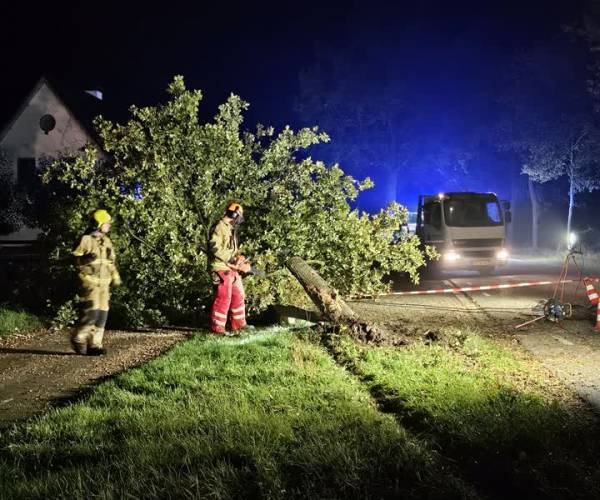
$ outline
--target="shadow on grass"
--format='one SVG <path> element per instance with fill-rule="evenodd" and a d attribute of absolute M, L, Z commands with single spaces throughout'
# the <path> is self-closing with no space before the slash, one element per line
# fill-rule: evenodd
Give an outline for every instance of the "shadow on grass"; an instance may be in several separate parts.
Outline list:
<path fill-rule="evenodd" d="M 458 357 L 438 349 L 422 349 L 417 356 L 408 349 L 403 351 L 386 348 L 361 348 L 344 343 L 327 346 L 336 360 L 365 385 L 381 411 L 392 415 L 404 427 L 428 442 L 484 496 L 488 498 L 600 498 L 600 429 L 596 420 L 582 409 L 580 414 L 557 401 L 548 401 L 538 394 L 514 387 L 492 370 L 457 362 Z"/>

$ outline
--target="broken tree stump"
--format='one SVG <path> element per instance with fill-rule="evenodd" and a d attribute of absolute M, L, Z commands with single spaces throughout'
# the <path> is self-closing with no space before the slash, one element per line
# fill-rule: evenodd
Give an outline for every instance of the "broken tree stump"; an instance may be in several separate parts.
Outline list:
<path fill-rule="evenodd" d="M 296 277 L 308 295 L 321 312 L 325 318 L 337 326 L 347 326 L 353 334 L 362 340 L 369 341 L 379 340 L 382 336 L 381 328 L 369 323 L 360 320 L 358 316 L 339 295 L 337 291 L 332 287 L 313 269 L 300 257 L 294 256 L 289 259 L 286 264 L 291 273 Z"/>

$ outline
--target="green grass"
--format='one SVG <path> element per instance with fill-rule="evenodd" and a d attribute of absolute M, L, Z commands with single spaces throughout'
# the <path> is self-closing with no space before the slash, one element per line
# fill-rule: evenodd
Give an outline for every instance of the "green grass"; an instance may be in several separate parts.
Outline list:
<path fill-rule="evenodd" d="M 246 338 L 221 338 L 201 335 L 178 346 L 159 359 L 100 384 L 88 398 L 6 431 L 0 438 L 0 499 L 27 498 L 562 498 L 600 498 L 600 436 L 596 417 L 548 385 L 527 359 L 471 331 L 445 330 L 442 342 L 395 347 L 368 346 L 340 337 L 326 350 L 312 334 L 273 328 Z"/>
<path fill-rule="evenodd" d="M 38 329 L 43 326 L 39 318 L 33 314 L 0 306 L 0 336 L 11 333 L 23 331 L 29 331 Z"/>
<path fill-rule="evenodd" d="M 513 496 L 533 498 L 600 498 L 600 435 L 596 419 L 588 412 L 568 404 L 548 391 L 543 382 L 524 362 L 507 350 L 472 332 L 451 331 L 459 341 L 453 346 L 416 344 L 402 349 L 383 347 L 366 347 L 347 339 L 338 339 L 333 348 L 337 358 L 365 383 L 385 411 L 396 416 L 399 422 L 441 450 L 442 454 L 458 463 L 465 477 L 472 481 L 483 494 L 498 498 Z"/>
<path fill-rule="evenodd" d="M 163 357 L 102 384 L 87 399 L 11 429 L 0 438 L 0 498 L 364 498 L 469 498 L 472 490 L 447 470 L 429 446 L 405 431 L 394 418 L 377 410 L 367 389 L 357 379 L 335 363 L 323 347 L 283 330 L 273 330 L 240 340 L 201 336 L 179 345 Z"/>

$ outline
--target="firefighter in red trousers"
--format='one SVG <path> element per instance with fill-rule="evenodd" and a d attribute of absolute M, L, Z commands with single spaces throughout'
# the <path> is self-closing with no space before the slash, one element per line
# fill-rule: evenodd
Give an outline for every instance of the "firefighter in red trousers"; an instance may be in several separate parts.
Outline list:
<path fill-rule="evenodd" d="M 231 202 L 227 207 L 224 217 L 217 223 L 212 232 L 209 245 L 211 260 L 211 271 L 213 282 L 215 286 L 215 296 L 211 312 L 211 319 L 210 328 L 214 333 L 225 334 L 227 321 L 229 318 L 232 332 L 246 327 L 245 310 L 245 297 L 241 274 L 246 273 L 251 269 L 250 262 L 239 252 L 235 229 L 243 220 L 243 208 L 239 203 Z"/>

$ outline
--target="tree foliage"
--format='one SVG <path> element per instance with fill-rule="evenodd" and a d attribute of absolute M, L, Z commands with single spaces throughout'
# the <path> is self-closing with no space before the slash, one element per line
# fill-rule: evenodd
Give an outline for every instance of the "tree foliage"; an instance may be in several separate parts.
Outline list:
<path fill-rule="evenodd" d="M 536 182 L 542 183 L 557 179 L 566 175 L 574 194 L 586 191 L 592 191 L 598 187 L 600 179 L 598 172 L 598 157 L 600 153 L 599 131 L 592 124 L 582 121 L 577 124 L 565 124 L 555 123 L 552 130 L 547 130 L 545 136 L 536 141 L 531 141 L 527 146 L 526 163 L 523 164 L 522 171 Z"/>
<path fill-rule="evenodd" d="M 292 302 L 304 295 L 283 264 L 290 255 L 299 255 L 316 265 L 325 278 L 343 293 L 383 290 L 388 286 L 382 278 L 393 270 L 406 272 L 415 280 L 424 259 L 416 237 L 406 237 L 398 244 L 392 244 L 393 234 L 407 218 L 406 210 L 395 204 L 373 216 L 352 210 L 348 203 L 372 185 L 368 180 L 361 182 L 347 175 L 336 165 L 330 166 L 306 156 L 306 148 L 329 140 L 315 128 L 294 131 L 287 127 L 276 135 L 273 129 L 259 125 L 254 133 L 242 131 L 243 113 L 248 104 L 231 94 L 210 123 L 198 123 L 201 92 L 187 90 L 182 77 L 176 77 L 168 87 L 169 101 L 154 107 L 130 107 L 131 118 L 123 125 L 99 117 L 95 122 L 104 152 L 88 148 L 82 155 L 57 161 L 46 170 L 44 179 L 53 194 L 44 224 L 45 234 L 55 247 L 54 258 L 66 256 L 76 238 L 85 229 L 89 213 L 97 207 L 104 207 L 116 217 L 112 232 L 124 286 L 116 290 L 112 304 L 130 323 L 141 324 L 177 318 L 206 306 L 212 291 L 208 270 L 207 249 L 211 228 L 222 216 L 228 200 L 239 200 L 245 207 L 245 222 L 241 228 L 242 251 L 269 274 L 267 280 L 251 276 L 245 279 L 250 311 L 258 311 L 275 302 Z"/>

